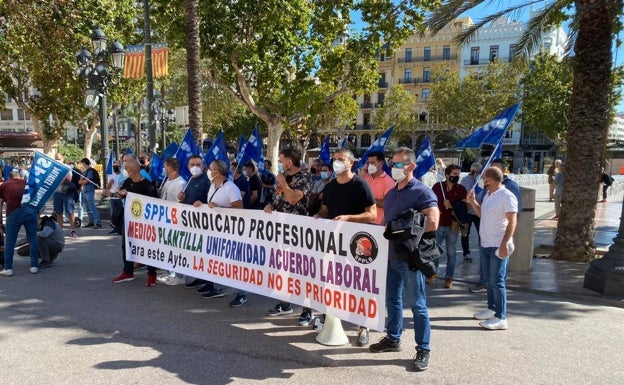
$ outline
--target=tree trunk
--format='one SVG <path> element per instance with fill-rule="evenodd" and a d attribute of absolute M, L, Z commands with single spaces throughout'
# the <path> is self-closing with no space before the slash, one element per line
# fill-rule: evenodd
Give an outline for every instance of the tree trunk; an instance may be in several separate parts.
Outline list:
<path fill-rule="evenodd" d="M 574 72 L 573 90 L 571 100 L 570 120 L 567 135 L 568 154 L 565 164 L 564 173 L 565 177 L 563 202 L 554 247 L 553 257 L 558 260 L 581 261 L 589 261 L 595 257 L 596 246 L 594 240 L 594 220 L 597 202 L 597 193 L 600 177 L 600 169 L 603 162 L 608 130 L 611 119 L 610 115 L 612 82 L 612 29 L 616 20 L 616 2 L 621 8 L 621 1 L 605 0 L 576 0 L 575 5 L 579 27 L 574 49 L 575 55 L 573 64 Z"/>
<path fill-rule="evenodd" d="M 268 128 L 267 148 L 267 152 L 265 155 L 265 159 L 272 161 L 272 168 L 271 170 L 274 174 L 277 173 L 277 169 L 279 150 L 279 143 L 281 136 L 284 131 L 283 122 L 277 117 L 273 117 L 266 121 Z"/>
<path fill-rule="evenodd" d="M 187 66 L 188 84 L 189 123 L 195 139 L 199 142 L 202 138 L 203 129 L 202 114 L 201 83 L 200 43 L 200 38 L 199 27 L 200 23 L 199 10 L 199 0 L 187 0 L 185 17 L 186 31 Z"/>
<path fill-rule="evenodd" d="M 85 134 L 84 153 L 84 157 L 91 159 L 92 155 L 92 147 L 94 140 L 95 135 L 97 132 L 98 125 L 97 124 L 97 119 L 93 119 L 93 120 L 90 126 L 87 121 L 84 122 L 85 130 L 84 128 Z"/>

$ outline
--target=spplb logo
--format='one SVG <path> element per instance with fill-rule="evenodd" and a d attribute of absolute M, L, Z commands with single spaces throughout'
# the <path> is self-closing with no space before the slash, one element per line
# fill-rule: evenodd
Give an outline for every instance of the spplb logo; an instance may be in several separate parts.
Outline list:
<path fill-rule="evenodd" d="M 136 199 L 136 198 L 132 200 L 131 207 L 131 213 L 133 218 L 136 219 L 140 219 L 142 215 L 143 210 L 142 206 L 142 202 L 138 199 Z"/>
<path fill-rule="evenodd" d="M 365 232 L 358 232 L 351 238 L 350 245 L 350 250 L 352 255 L 357 262 L 363 264 L 369 264 L 375 261 L 378 254 L 378 246 L 375 240 L 369 233 Z"/>

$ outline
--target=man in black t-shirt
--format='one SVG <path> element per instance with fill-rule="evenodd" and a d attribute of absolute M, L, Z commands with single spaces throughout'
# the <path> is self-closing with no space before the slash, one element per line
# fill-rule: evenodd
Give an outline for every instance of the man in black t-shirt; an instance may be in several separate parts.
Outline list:
<path fill-rule="evenodd" d="M 142 177 L 140 173 L 141 167 L 140 163 L 135 159 L 129 159 L 124 162 L 124 168 L 128 174 L 128 178 L 124 180 L 118 193 L 121 198 L 125 200 L 128 192 L 159 198 L 158 193 L 153 183 Z M 134 262 L 126 260 L 126 250 L 125 245 L 126 241 L 125 232 L 122 228 L 122 254 L 124 266 L 122 273 L 113 280 L 113 283 L 120 283 L 134 280 Z M 148 266 L 147 286 L 156 286 L 156 268 L 152 266 Z"/>
<path fill-rule="evenodd" d="M 257 172 L 257 168 L 254 162 L 250 161 L 244 165 L 244 173 L 248 177 L 250 190 L 250 204 L 252 209 L 260 209 L 264 208 L 261 205 L 260 200 L 262 193 L 262 181 Z"/>
<path fill-rule="evenodd" d="M 376 218 L 377 213 L 376 206 L 376 201 L 372 192 L 368 184 L 361 178 L 352 172 L 352 167 L 355 159 L 353 153 L 347 149 L 339 149 L 334 153 L 332 167 L 336 178 L 330 182 L 324 189 L 323 203 L 319 212 L 313 217 L 318 218 L 318 217 L 360 223 L 372 223 Z M 369 340 L 367 328 L 360 327 L 358 331 L 358 338 L 357 342 L 359 346 L 367 345 Z"/>

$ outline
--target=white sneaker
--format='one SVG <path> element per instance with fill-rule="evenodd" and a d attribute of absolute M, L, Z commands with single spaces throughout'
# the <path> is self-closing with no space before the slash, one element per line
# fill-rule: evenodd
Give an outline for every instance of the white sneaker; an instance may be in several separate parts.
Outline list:
<path fill-rule="evenodd" d="M 170 274 L 167 272 L 166 274 L 162 274 L 158 275 L 156 279 L 157 279 L 158 282 L 164 283 L 170 278 Z"/>
<path fill-rule="evenodd" d="M 9 277 L 13 276 L 13 270 L 11 269 L 2 269 L 4 270 L 0 271 L 0 276 Z"/>
<path fill-rule="evenodd" d="M 170 276 L 164 283 L 167 285 L 180 285 L 185 283 L 185 281 L 183 278 L 175 276 Z"/>
<path fill-rule="evenodd" d="M 38 267 L 30 267 L 30 269 L 29 270 L 31 274 L 37 274 L 39 270 Z"/>
<path fill-rule="evenodd" d="M 474 314 L 474 318 L 478 320 L 488 320 L 494 318 L 495 312 L 492 310 L 488 309 Z"/>
<path fill-rule="evenodd" d="M 493 330 L 506 330 L 507 328 L 507 323 L 506 319 L 502 320 L 498 318 L 491 318 L 491 319 L 483 321 L 479 323 L 480 326 L 486 329 Z"/>

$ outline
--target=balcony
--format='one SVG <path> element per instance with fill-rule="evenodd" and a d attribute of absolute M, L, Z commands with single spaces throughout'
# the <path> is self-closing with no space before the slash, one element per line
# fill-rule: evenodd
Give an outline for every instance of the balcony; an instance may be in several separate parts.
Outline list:
<path fill-rule="evenodd" d="M 373 104 L 371 102 L 367 102 L 365 103 L 361 103 L 360 106 L 361 109 L 371 109 L 373 108 Z"/>
<path fill-rule="evenodd" d="M 356 124 L 355 126 L 355 130 L 369 130 L 374 129 L 374 125 L 370 124 Z"/>
<path fill-rule="evenodd" d="M 379 81 L 378 83 L 378 87 L 381 88 L 387 88 L 388 86 L 388 82 L 384 81 Z"/>
<path fill-rule="evenodd" d="M 470 59 L 468 60 L 464 60 L 464 66 L 487 65 L 489 65 L 492 61 L 493 63 L 494 59 Z M 504 63 L 510 62 L 510 61 L 509 57 L 497 57 L 498 60 Z"/>
<path fill-rule="evenodd" d="M 415 84 L 416 82 L 414 78 L 407 78 L 403 77 L 405 78 L 399 78 L 399 84 Z"/>
<path fill-rule="evenodd" d="M 448 60 L 457 60 L 457 54 L 452 54 L 446 55 L 442 55 L 416 56 L 399 58 L 398 61 L 399 64 L 411 63 L 422 62 L 436 62 Z"/>

